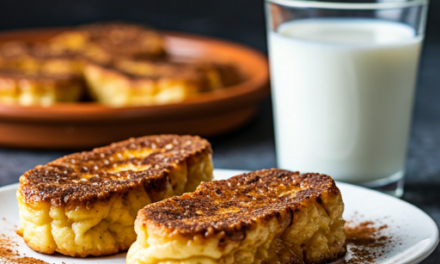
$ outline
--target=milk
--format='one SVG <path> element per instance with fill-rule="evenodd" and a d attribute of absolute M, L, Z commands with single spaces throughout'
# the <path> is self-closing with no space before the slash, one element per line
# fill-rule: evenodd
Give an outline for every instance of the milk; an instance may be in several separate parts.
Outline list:
<path fill-rule="evenodd" d="M 403 176 L 405 154 L 407 145 L 421 42 L 421 37 L 416 37 L 413 29 L 403 24 L 367 19 L 310 19 L 296 22 L 290 22 L 279 26 L 277 32 L 269 32 L 270 60 L 274 109 L 277 155 L 279 167 L 304 172 L 318 172 L 327 174 L 338 180 L 356 183 L 367 183 L 389 177 L 399 178 Z"/>

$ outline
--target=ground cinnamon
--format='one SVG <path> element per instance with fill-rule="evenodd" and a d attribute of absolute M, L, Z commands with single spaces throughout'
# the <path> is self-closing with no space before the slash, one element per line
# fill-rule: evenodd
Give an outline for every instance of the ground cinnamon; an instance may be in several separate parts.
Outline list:
<path fill-rule="evenodd" d="M 340 263 L 347 264 L 359 264 L 376 263 L 377 259 L 383 256 L 383 254 L 388 253 L 393 244 L 394 240 L 392 236 L 386 235 L 384 231 L 389 227 L 385 224 L 380 224 L 380 221 L 372 222 L 374 221 L 364 221 L 356 224 L 352 221 L 348 221 L 345 226 L 344 230 L 346 234 L 346 240 L 348 253 L 345 260 Z"/>
<path fill-rule="evenodd" d="M 3 258 L 8 258 L 15 257 L 19 256 L 19 255 L 18 251 L 13 249 L 14 245 L 10 240 L 9 238 L 2 234 L 0 237 L 0 256 Z"/>
<path fill-rule="evenodd" d="M 29 257 L 22 257 L 16 248 L 18 247 L 18 244 L 14 243 L 12 238 L 7 236 L 1 233 L 0 238 L 0 262 L 3 264 L 48 264 L 47 262 L 33 258 Z"/>

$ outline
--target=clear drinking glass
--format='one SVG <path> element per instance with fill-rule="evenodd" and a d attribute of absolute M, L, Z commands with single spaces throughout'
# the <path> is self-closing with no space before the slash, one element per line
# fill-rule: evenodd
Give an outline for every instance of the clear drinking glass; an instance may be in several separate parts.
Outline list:
<path fill-rule="evenodd" d="M 325 173 L 337 180 L 377 189 L 398 196 L 403 194 L 405 160 L 420 52 L 424 35 L 428 0 L 326 1 L 268 0 L 266 4 L 276 142 L 278 166 L 285 169 Z"/>

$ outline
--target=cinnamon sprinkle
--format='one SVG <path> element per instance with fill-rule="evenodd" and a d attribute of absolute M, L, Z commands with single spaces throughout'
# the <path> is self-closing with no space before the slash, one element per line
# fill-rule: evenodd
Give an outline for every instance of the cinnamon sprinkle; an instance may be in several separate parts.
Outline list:
<path fill-rule="evenodd" d="M 393 246 L 394 238 L 391 236 L 385 234 L 384 231 L 389 227 L 385 224 L 380 225 L 380 221 L 372 222 L 374 221 L 366 221 L 356 224 L 352 221 L 348 221 L 345 226 L 344 229 L 346 236 L 347 250 L 348 254 L 345 260 L 340 263 L 345 264 L 376 263 L 377 259 L 381 257 L 386 253 L 388 253 Z"/>
<path fill-rule="evenodd" d="M 15 243 L 12 238 L 7 236 L 1 233 L 0 238 L 0 262 L 3 264 L 48 264 L 47 262 L 37 259 L 30 257 L 21 257 L 21 256 L 18 251 L 18 250 L 13 249 L 19 246 Z"/>

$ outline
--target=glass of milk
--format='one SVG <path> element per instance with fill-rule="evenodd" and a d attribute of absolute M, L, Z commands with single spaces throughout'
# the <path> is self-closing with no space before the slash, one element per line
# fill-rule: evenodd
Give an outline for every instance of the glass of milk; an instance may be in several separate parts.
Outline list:
<path fill-rule="evenodd" d="M 427 0 L 389 0 L 343 1 L 267 0 L 266 4 L 276 143 L 278 166 L 285 169 L 328 174 L 337 180 L 374 188 L 398 196 L 402 196 L 405 170 L 405 160 L 414 96 L 418 65 L 423 38 L 427 11 Z"/>

